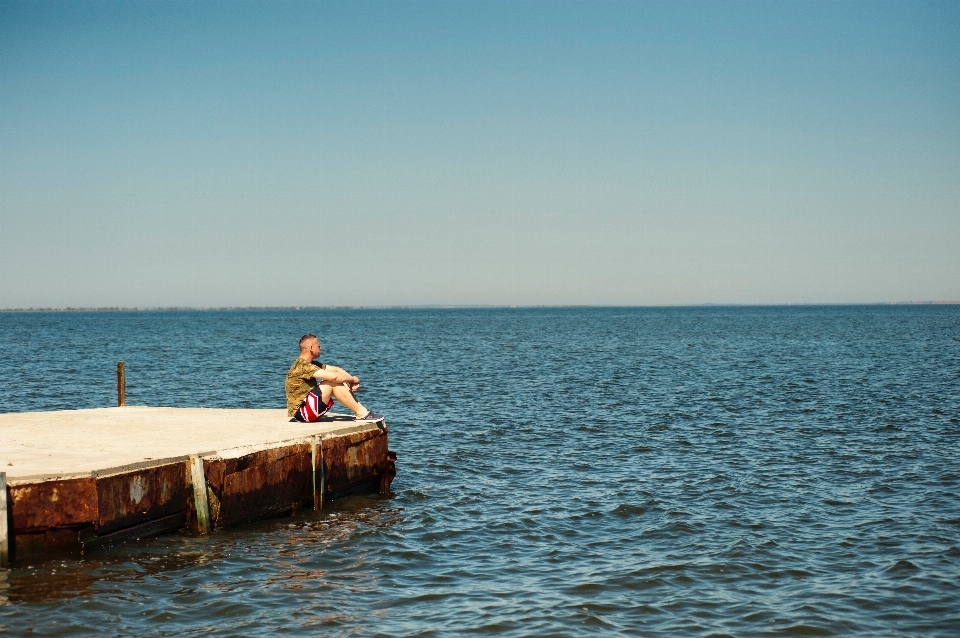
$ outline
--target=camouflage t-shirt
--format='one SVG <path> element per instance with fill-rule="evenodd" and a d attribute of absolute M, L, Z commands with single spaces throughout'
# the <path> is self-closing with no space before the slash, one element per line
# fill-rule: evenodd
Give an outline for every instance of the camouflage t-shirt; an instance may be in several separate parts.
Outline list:
<path fill-rule="evenodd" d="M 285 386 L 287 401 L 288 416 L 293 416 L 307 395 L 317 384 L 317 379 L 313 376 L 318 370 L 327 368 L 324 364 L 317 362 L 310 362 L 298 357 L 289 370 L 286 377 Z"/>

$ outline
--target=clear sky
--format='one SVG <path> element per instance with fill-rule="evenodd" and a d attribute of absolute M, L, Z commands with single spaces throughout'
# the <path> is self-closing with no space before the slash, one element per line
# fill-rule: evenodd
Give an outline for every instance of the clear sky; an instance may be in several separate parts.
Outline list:
<path fill-rule="evenodd" d="M 814 303 L 960 299 L 960 2 L 492 2 L 4 2 L 0 3 L 0 307 L 501 304 L 589 304 Z"/>

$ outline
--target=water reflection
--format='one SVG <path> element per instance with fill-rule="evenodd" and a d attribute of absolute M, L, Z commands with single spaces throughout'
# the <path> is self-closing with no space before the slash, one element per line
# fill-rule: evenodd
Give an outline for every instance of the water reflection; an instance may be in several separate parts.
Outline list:
<path fill-rule="evenodd" d="M 211 564 L 230 565 L 239 573 L 247 570 L 250 560 L 255 560 L 256 568 L 272 575 L 262 580 L 263 584 L 292 590 L 314 588 L 324 580 L 328 570 L 302 566 L 326 547 L 350 542 L 352 538 L 373 529 L 389 528 L 401 522 L 402 508 L 389 506 L 389 497 L 376 495 L 349 497 L 333 501 L 321 512 L 309 511 L 292 516 L 258 521 L 216 532 L 206 537 L 181 533 L 99 548 L 80 558 L 63 558 L 41 561 L 0 572 L 0 601 L 12 603 L 39 603 L 109 593 L 124 595 L 137 583 L 148 581 L 172 581 L 186 574 L 204 573 L 201 568 Z M 210 579 L 199 588 L 225 591 L 239 589 L 260 579 L 240 579 L 231 577 L 228 571 L 224 580 Z M 364 572 L 364 557 L 361 553 L 348 569 Z M 179 591 L 181 595 L 194 594 L 197 588 L 187 587 Z M 335 588 L 343 585 L 327 583 Z"/>
<path fill-rule="evenodd" d="M 124 560 L 122 556 L 108 556 L 114 554 L 126 553 L 120 548 L 104 548 L 105 557 L 86 557 L 79 559 L 56 559 L 10 570 L 8 596 L 11 603 L 49 601 L 90 595 L 111 583 L 130 583 L 170 572 L 192 570 L 223 557 L 221 552 L 170 551 L 169 541 L 147 541 L 145 546 L 130 552 L 137 554 Z M 158 552 L 154 555 L 146 554 L 151 551 Z"/>

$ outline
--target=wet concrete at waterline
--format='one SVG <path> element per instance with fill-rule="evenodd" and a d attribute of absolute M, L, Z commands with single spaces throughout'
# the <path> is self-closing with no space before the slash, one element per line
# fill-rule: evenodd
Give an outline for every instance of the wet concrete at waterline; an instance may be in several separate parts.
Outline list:
<path fill-rule="evenodd" d="M 54 335 L 78 354 L 70 383 L 88 405 L 109 404 L 114 361 L 127 361 L 128 403 L 149 395 L 168 405 L 226 407 L 223 395 L 207 387 L 213 366 L 239 391 L 232 398 L 253 407 L 282 407 L 282 377 L 299 334 L 320 331 L 326 359 L 362 376 L 365 404 L 387 415 L 399 464 L 391 495 L 336 500 L 329 509 L 242 525 L 203 538 L 171 535 L 51 562 L 20 566 L 7 573 L 0 624 L 13 634 L 80 635 L 96 630 L 113 635 L 221 634 L 458 635 L 470 632 L 515 635 L 956 635 L 960 620 L 960 309 L 939 307 L 294 311 L 0 315 L 6 340 L 0 353 L 4 370 L 13 370 L 0 407 L 7 411 L 54 407 L 35 383 L 47 368 L 31 366 Z M 103 373 L 103 398 L 94 380 Z"/>

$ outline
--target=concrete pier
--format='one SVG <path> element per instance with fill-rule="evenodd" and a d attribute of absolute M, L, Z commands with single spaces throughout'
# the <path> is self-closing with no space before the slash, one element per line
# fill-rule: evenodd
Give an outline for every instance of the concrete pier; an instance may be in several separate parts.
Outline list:
<path fill-rule="evenodd" d="M 322 507 L 325 500 L 349 492 L 387 492 L 395 472 L 395 455 L 388 450 L 388 430 L 384 422 L 359 424 L 348 416 L 334 415 L 316 423 L 291 423 L 283 410 L 128 407 L 81 410 L 0 414 L 0 486 L 6 484 L 0 503 L 5 506 L 5 525 L 0 525 L 0 558 L 17 562 L 67 551 L 80 551 L 106 543 L 141 538 L 186 527 L 198 533 L 257 518 L 295 511 L 299 507 Z"/>

